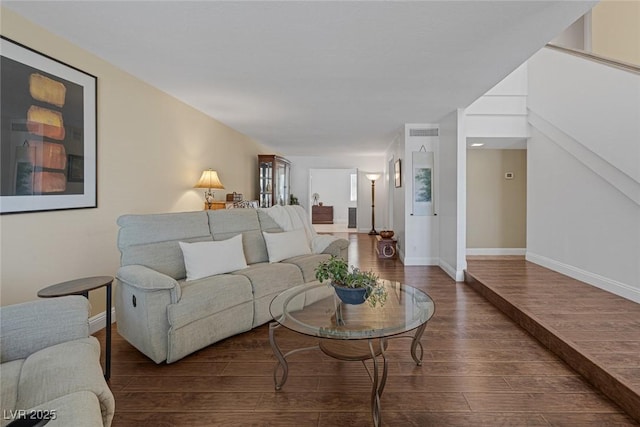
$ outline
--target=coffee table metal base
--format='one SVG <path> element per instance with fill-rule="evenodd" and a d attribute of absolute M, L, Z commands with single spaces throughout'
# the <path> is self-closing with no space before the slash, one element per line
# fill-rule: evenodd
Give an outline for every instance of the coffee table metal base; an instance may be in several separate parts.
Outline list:
<path fill-rule="evenodd" d="M 349 340 L 319 339 L 318 345 L 295 349 L 283 354 L 278 345 L 275 338 L 275 332 L 281 325 L 277 322 L 271 322 L 269 326 L 269 338 L 272 349 L 277 360 L 274 370 L 275 390 L 280 391 L 286 382 L 288 375 L 288 368 L 287 357 L 299 352 L 319 349 L 329 356 L 339 360 L 352 361 L 361 361 L 372 382 L 371 401 L 371 410 L 373 425 L 377 427 L 381 422 L 381 407 L 380 400 L 386 383 L 388 372 L 388 363 L 385 353 L 390 339 L 407 338 L 412 338 L 411 355 L 418 367 L 422 364 L 423 348 L 420 340 L 426 327 L 426 322 L 417 328 L 412 336 L 403 335 L 386 338 L 373 338 L 365 340 Z M 372 371 L 366 364 L 366 360 L 372 360 Z M 380 373 L 379 358 L 381 358 L 382 372 Z"/>

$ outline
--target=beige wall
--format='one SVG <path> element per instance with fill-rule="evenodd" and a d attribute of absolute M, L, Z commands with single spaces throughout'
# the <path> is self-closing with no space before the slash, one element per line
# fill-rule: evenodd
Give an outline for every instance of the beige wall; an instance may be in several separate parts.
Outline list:
<path fill-rule="evenodd" d="M 640 0 L 603 0 L 592 9 L 592 52 L 607 57 L 640 66 Z"/>
<path fill-rule="evenodd" d="M 226 189 L 216 191 L 216 199 L 224 200 L 225 193 L 235 191 L 255 199 L 257 153 L 265 153 L 265 148 L 248 137 L 226 126 L 102 60 L 47 32 L 6 9 L 2 9 L 1 26 L 2 35 L 96 76 L 98 80 L 98 208 L 77 210 L 5 215 L 0 218 L 0 304 L 4 305 L 35 299 L 37 291 L 47 285 L 87 276 L 115 274 L 119 264 L 119 253 L 116 246 L 117 216 L 127 213 L 173 212 L 203 209 L 203 195 L 201 189 L 192 189 L 203 169 L 210 167 L 217 170 Z M 104 294 L 102 290 L 90 295 L 94 314 L 104 311 Z"/>
<path fill-rule="evenodd" d="M 467 248 L 526 248 L 526 150 L 469 149 L 467 153 Z M 504 178 L 506 172 L 511 172 L 515 175 L 511 181 Z"/>

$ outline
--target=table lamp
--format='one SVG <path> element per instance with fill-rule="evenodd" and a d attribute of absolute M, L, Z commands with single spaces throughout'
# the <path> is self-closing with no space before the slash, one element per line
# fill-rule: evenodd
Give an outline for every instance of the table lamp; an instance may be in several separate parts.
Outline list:
<path fill-rule="evenodd" d="M 194 188 L 206 188 L 205 195 L 205 201 L 209 210 L 214 200 L 214 196 L 211 189 L 224 189 L 224 187 L 220 181 L 217 172 L 211 169 L 203 171 L 201 176 Z"/>

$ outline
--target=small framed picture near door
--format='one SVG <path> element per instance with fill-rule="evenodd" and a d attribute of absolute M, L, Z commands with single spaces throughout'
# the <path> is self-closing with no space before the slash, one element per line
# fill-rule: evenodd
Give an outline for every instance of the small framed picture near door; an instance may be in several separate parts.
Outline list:
<path fill-rule="evenodd" d="M 395 187 L 397 188 L 401 187 L 401 159 L 397 159 L 394 164 L 394 175 Z"/>

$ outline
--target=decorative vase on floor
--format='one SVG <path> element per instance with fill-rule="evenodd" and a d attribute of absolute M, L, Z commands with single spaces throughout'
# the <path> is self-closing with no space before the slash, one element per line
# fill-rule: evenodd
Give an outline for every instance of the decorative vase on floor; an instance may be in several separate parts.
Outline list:
<path fill-rule="evenodd" d="M 393 237 L 394 233 L 394 231 L 392 230 L 383 230 L 379 232 L 380 237 L 384 239 L 390 239 Z"/>
<path fill-rule="evenodd" d="M 332 284 L 338 297 L 346 304 L 356 305 L 361 304 L 365 302 L 369 295 L 369 289 L 365 288 L 355 288 L 345 287 L 333 284 Z"/>

